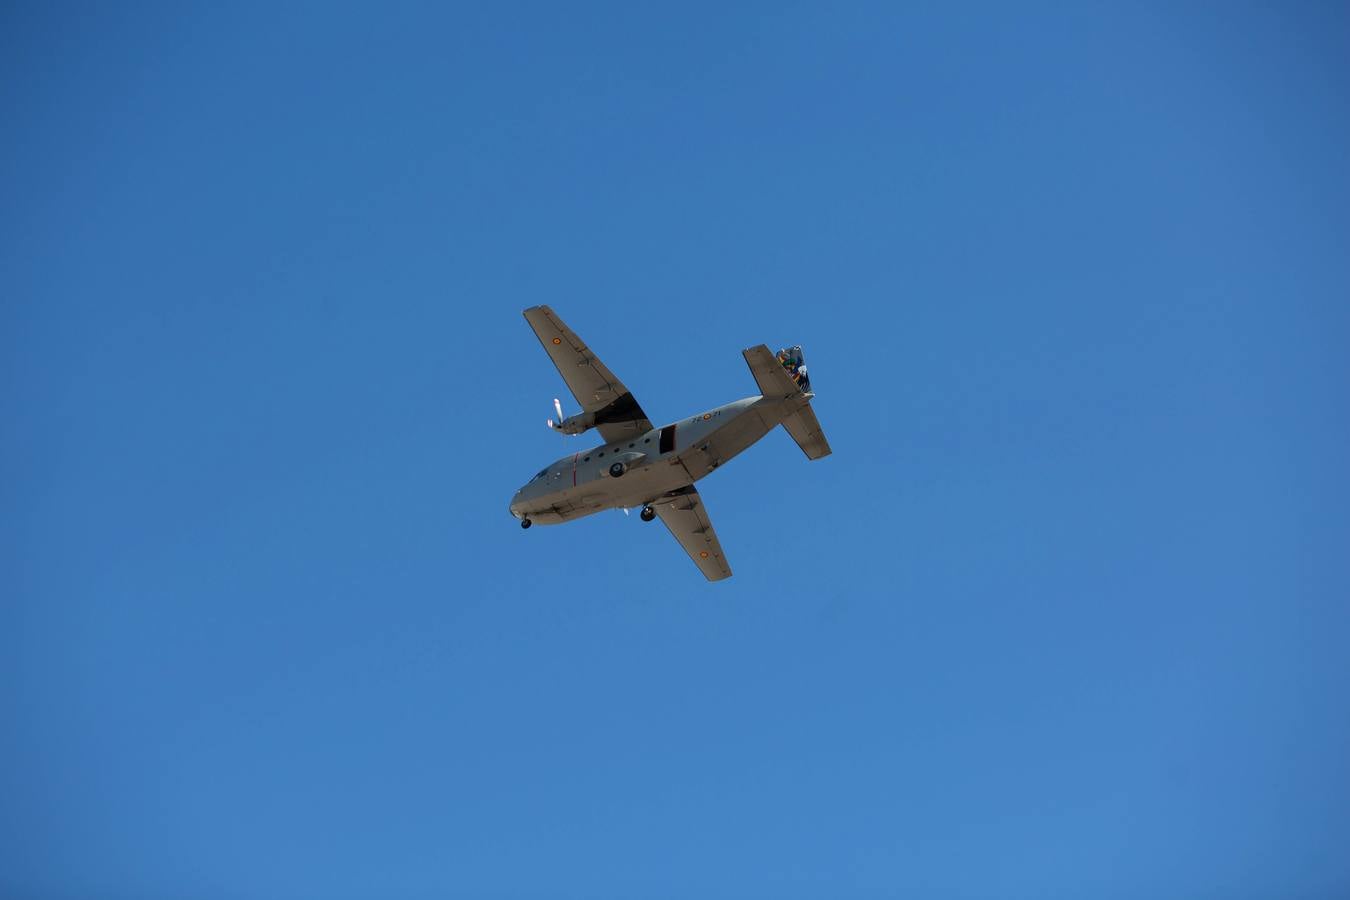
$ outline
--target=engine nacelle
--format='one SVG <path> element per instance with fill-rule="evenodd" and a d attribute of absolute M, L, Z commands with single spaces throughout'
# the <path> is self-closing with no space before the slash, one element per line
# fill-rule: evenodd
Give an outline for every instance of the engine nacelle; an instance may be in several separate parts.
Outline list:
<path fill-rule="evenodd" d="M 594 427 L 596 417 L 594 412 L 584 412 L 563 419 L 561 423 L 554 426 L 557 430 L 569 435 L 578 435 Z"/>

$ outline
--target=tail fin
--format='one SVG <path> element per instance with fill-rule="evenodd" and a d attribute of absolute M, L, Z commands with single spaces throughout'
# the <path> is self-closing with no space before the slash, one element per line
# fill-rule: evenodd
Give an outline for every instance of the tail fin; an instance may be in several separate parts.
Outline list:
<path fill-rule="evenodd" d="M 800 406 L 783 419 L 783 427 L 802 449 L 809 459 L 818 459 L 832 452 L 809 402 L 812 396 L 801 347 L 797 346 L 780 351 L 775 357 L 764 344 L 744 351 L 744 356 L 761 391 L 767 397 L 782 398 L 797 397 Z"/>

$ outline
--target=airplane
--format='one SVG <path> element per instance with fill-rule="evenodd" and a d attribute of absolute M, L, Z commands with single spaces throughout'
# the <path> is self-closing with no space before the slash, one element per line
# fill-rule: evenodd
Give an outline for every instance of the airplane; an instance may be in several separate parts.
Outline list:
<path fill-rule="evenodd" d="M 695 484 L 781 424 L 810 460 L 823 458 L 832 452 L 810 403 L 813 397 L 800 346 L 773 353 L 763 344 L 742 351 L 761 393 L 656 428 L 627 388 L 547 304 L 523 310 L 523 314 L 583 411 L 565 418 L 558 398 L 553 401 L 558 420 L 548 419 L 549 427 L 566 435 L 578 435 L 594 427 L 605 443 L 564 457 L 543 468 L 514 494 L 508 509 L 525 530 L 533 524 L 562 524 L 603 510 L 641 508 L 640 518 L 648 523 L 658 516 L 709 582 L 733 575 Z"/>

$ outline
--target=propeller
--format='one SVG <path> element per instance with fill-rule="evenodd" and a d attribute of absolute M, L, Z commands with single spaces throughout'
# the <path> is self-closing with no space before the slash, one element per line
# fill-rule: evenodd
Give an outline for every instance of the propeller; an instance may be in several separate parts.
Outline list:
<path fill-rule="evenodd" d="M 560 431 L 564 418 L 561 407 L 559 398 L 554 398 L 553 403 L 558 418 L 555 425 L 555 420 L 551 418 L 547 420 L 548 426 L 552 429 Z"/>

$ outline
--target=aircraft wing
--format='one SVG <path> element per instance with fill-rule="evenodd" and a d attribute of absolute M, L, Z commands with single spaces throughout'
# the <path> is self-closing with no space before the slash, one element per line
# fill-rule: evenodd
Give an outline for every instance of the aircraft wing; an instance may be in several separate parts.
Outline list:
<path fill-rule="evenodd" d="M 605 440 L 611 442 L 640 435 L 652 429 L 652 424 L 631 393 L 558 316 L 548 305 L 540 305 L 524 310 L 523 314 L 583 410 L 596 413 L 596 429 Z"/>
<path fill-rule="evenodd" d="M 698 492 L 690 485 L 650 504 L 671 533 L 709 581 L 716 581 L 730 577 L 732 573 Z"/>

